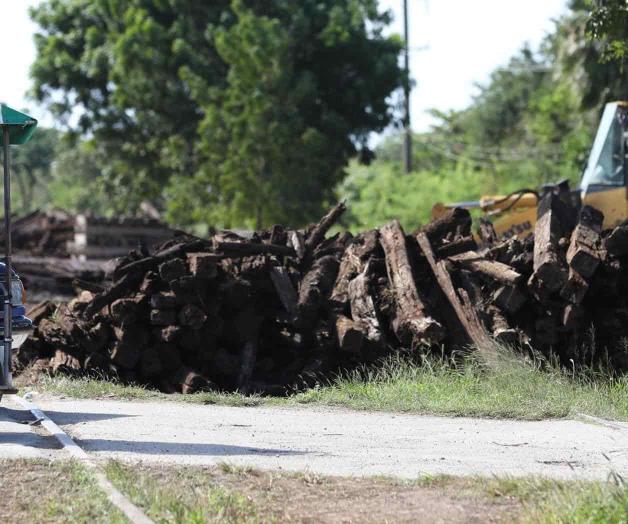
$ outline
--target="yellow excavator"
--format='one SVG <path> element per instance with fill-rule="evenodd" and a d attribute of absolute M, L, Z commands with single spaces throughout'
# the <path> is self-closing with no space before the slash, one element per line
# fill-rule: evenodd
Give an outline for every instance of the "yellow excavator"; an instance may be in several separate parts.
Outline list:
<path fill-rule="evenodd" d="M 628 220 L 628 102 L 621 101 L 606 104 L 587 164 L 582 176 L 579 189 L 569 195 L 568 183 L 564 182 L 544 187 L 545 190 L 556 189 L 577 205 L 591 205 L 604 213 L 604 228 L 609 228 Z M 498 236 L 512 236 L 525 237 L 533 233 L 536 220 L 537 203 L 542 193 L 531 189 L 522 189 L 508 195 L 496 196 L 484 196 L 480 200 L 447 204 L 437 203 L 432 210 L 433 219 L 439 217 L 449 209 L 460 207 L 468 209 L 480 209 L 492 222 Z"/>

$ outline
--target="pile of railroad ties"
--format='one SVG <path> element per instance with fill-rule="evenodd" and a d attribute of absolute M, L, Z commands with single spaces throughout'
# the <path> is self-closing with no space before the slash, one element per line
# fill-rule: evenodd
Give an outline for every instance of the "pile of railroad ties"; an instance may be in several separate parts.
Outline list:
<path fill-rule="evenodd" d="M 543 196 L 533 237 L 499 239 L 486 221 L 479 230 L 483 248 L 477 246 L 471 232 L 471 217 L 465 209 L 454 209 L 410 235 L 396 221 L 354 236 L 347 232 L 327 235 L 346 208 L 340 203 L 317 223 L 303 230 L 288 230 L 281 226 L 243 236 L 227 230 L 206 239 L 179 234 L 150 253 L 143 248 L 117 260 L 109 287 L 88 284 L 69 304 L 41 303 L 31 313 L 37 331 L 15 356 L 15 365 L 48 372 L 113 376 L 125 382 L 144 384 L 170 393 L 215 390 L 281 394 L 397 352 L 465 352 L 497 341 L 523 352 L 536 351 L 570 366 L 601 361 L 619 371 L 628 368 L 628 224 L 602 232 L 603 215 L 589 206 L 577 213 L 552 192 Z"/>

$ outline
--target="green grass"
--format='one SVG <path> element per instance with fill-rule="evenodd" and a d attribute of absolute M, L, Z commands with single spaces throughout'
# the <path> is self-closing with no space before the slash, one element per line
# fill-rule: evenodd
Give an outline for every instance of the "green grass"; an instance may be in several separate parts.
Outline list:
<path fill-rule="evenodd" d="M 628 420 L 628 376 L 610 378 L 599 375 L 588 374 L 574 377 L 556 368 L 541 369 L 536 365 L 515 359 L 505 359 L 490 368 L 469 360 L 455 367 L 443 361 L 426 360 L 422 366 L 417 366 L 402 358 L 389 358 L 380 368 L 363 369 L 337 379 L 328 386 L 315 388 L 292 397 L 289 402 L 347 407 L 353 409 L 395 411 L 454 416 L 473 416 L 526 419 L 560 418 L 584 414 L 620 420 Z"/>
<path fill-rule="evenodd" d="M 488 366 L 470 359 L 458 364 L 434 358 L 425 359 L 422 365 L 417 365 L 402 356 L 390 357 L 377 367 L 363 368 L 337 378 L 330 383 L 284 398 L 268 398 L 238 394 L 204 393 L 189 395 L 169 395 L 136 386 L 126 386 L 116 382 L 86 378 L 42 377 L 34 388 L 48 394 L 80 398 L 111 398 L 133 400 L 160 400 L 239 406 L 274 405 L 315 405 L 338 406 L 359 410 L 402 412 L 454 416 L 477 416 L 495 418 L 535 419 L 572 417 L 582 414 L 617 420 L 628 420 L 628 376 L 615 377 L 599 372 L 584 371 L 576 376 L 552 366 L 543 367 L 514 357 L 502 356 Z"/>
<path fill-rule="evenodd" d="M 259 396 L 234 393 L 204 392 L 190 395 L 176 394 L 168 394 L 137 385 L 128 385 L 109 379 L 101 379 L 86 377 L 79 377 L 75 378 L 67 376 L 41 376 L 36 383 L 22 389 L 22 393 L 34 390 L 52 395 L 69 397 L 79 399 L 109 398 L 123 400 L 140 400 L 149 401 L 154 400 L 237 406 L 256 406 L 261 404 L 265 401 Z"/>
<path fill-rule="evenodd" d="M 252 524 L 260 521 L 253 503 L 241 494 L 223 487 L 212 481 L 210 476 L 200 475 L 191 468 L 171 468 L 159 479 L 142 473 L 139 468 L 110 460 L 105 468 L 108 479 L 135 504 L 156 522 L 173 524 L 230 523 Z"/>
<path fill-rule="evenodd" d="M 604 524 L 626 524 L 628 520 L 628 489 L 624 487 L 607 487 L 600 484 L 585 486 L 580 486 L 556 489 L 552 493 L 546 500 L 537 507 L 529 511 L 529 522 L 535 522 L 553 524 L 591 524 L 595 523 Z"/>
<path fill-rule="evenodd" d="M 536 478 L 516 479 L 492 479 L 486 482 L 484 490 L 487 494 L 498 497 L 513 497 L 521 502 L 524 507 L 522 521 L 541 524 L 625 524 L 628 520 L 628 488 L 621 482 L 562 482 Z"/>

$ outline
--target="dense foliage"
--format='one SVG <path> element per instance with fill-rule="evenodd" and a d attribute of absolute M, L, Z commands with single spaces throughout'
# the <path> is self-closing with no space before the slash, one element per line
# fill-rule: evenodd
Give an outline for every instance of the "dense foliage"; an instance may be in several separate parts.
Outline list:
<path fill-rule="evenodd" d="M 45 102 L 70 131 L 63 140 L 45 133 L 31 145 L 40 152 L 23 151 L 18 159 L 18 199 L 23 209 L 44 203 L 97 212 L 136 211 L 145 199 L 166 212 L 171 223 L 250 226 L 280 221 L 298 225 L 313 218 L 328 201 L 338 196 L 350 201 L 346 224 L 355 228 L 371 227 L 398 216 L 409 229 L 428 219 L 434 202 L 472 200 L 486 194 L 502 194 L 567 178 L 576 186 L 604 104 L 612 99 L 628 99 L 628 76 L 623 63 L 628 28 L 624 0 L 573 0 L 538 50 L 525 47 L 481 85 L 468 108 L 462 111 L 434 112 L 434 128 L 414 136 L 414 173 L 405 176 L 400 167 L 402 137 L 392 132 L 376 146 L 377 159 L 367 166 L 373 155 L 368 142 L 370 134 L 391 124 L 394 99 L 388 96 L 404 81 L 397 63 L 400 40 L 381 35 L 390 17 L 377 11 L 377 0 L 310 0 L 300 1 L 220 0 L 212 2 L 185 0 L 47 0 L 32 12 L 41 29 L 36 38 L 38 54 L 32 69 L 36 99 Z M 347 177 L 344 167 L 352 159 Z M 30 191 L 36 178 L 38 190 Z"/>
<path fill-rule="evenodd" d="M 590 13 L 585 0 L 572 1 L 568 12 L 556 22 L 555 29 L 536 51 L 525 47 L 505 65 L 495 70 L 487 84 L 481 86 L 466 110 L 434 114 L 436 123 L 431 131 L 415 136 L 414 165 L 417 171 L 409 176 L 402 175 L 400 168 L 401 151 L 399 137 L 393 136 L 381 143 L 377 150 L 378 160 L 369 167 L 353 166 L 349 176 L 339 189 L 339 194 L 351 202 L 347 225 L 357 228 L 377 224 L 393 216 L 400 216 L 407 227 L 412 228 L 429 219 L 432 205 L 436 202 L 473 200 L 487 194 L 505 194 L 521 188 L 531 188 L 568 178 L 573 188 L 577 186 L 604 104 L 615 99 L 628 100 L 628 76 L 620 63 L 603 59 L 604 45 L 586 37 Z"/>
<path fill-rule="evenodd" d="M 588 24 L 588 29 L 591 35 L 602 43 L 606 58 L 624 60 L 628 54 L 628 3 L 624 0 L 591 0 L 593 7 Z"/>
<path fill-rule="evenodd" d="M 100 169 L 115 207 L 133 212 L 145 198 L 167 210 L 172 220 L 182 225 L 200 221 L 225 225 L 261 225 L 281 220 L 302 223 L 317 215 L 344 174 L 348 160 L 357 154 L 368 160 L 372 156 L 367 143 L 370 132 L 383 130 L 394 118 L 387 98 L 402 84 L 403 76 L 397 62 L 401 40 L 381 35 L 390 17 L 377 11 L 377 0 L 314 0 L 294 1 L 226 0 L 199 2 L 192 0 L 47 0 L 31 11 L 41 30 L 36 36 L 37 57 L 32 69 L 35 98 L 47 103 L 57 117 L 66 119 L 69 129 L 89 140 L 91 151 L 106 162 Z"/>

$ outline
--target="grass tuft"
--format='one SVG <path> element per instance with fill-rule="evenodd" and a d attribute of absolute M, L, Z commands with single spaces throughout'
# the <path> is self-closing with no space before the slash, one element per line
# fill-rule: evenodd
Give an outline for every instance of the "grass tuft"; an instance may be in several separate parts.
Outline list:
<path fill-rule="evenodd" d="M 526 520 L 532 523 L 557 524 L 625 524 L 628 520 L 628 488 L 615 486 L 609 487 L 598 483 L 585 485 L 568 485 L 556 486 L 542 502 L 527 511 Z"/>
<path fill-rule="evenodd" d="M 580 481 L 562 482 L 539 478 L 511 479 L 493 479 L 488 481 L 484 489 L 487 494 L 497 497 L 512 497 L 523 503 L 525 509 L 522 522 L 550 524 L 625 524 L 628 520 L 628 488 L 620 482 L 588 482 Z"/>

